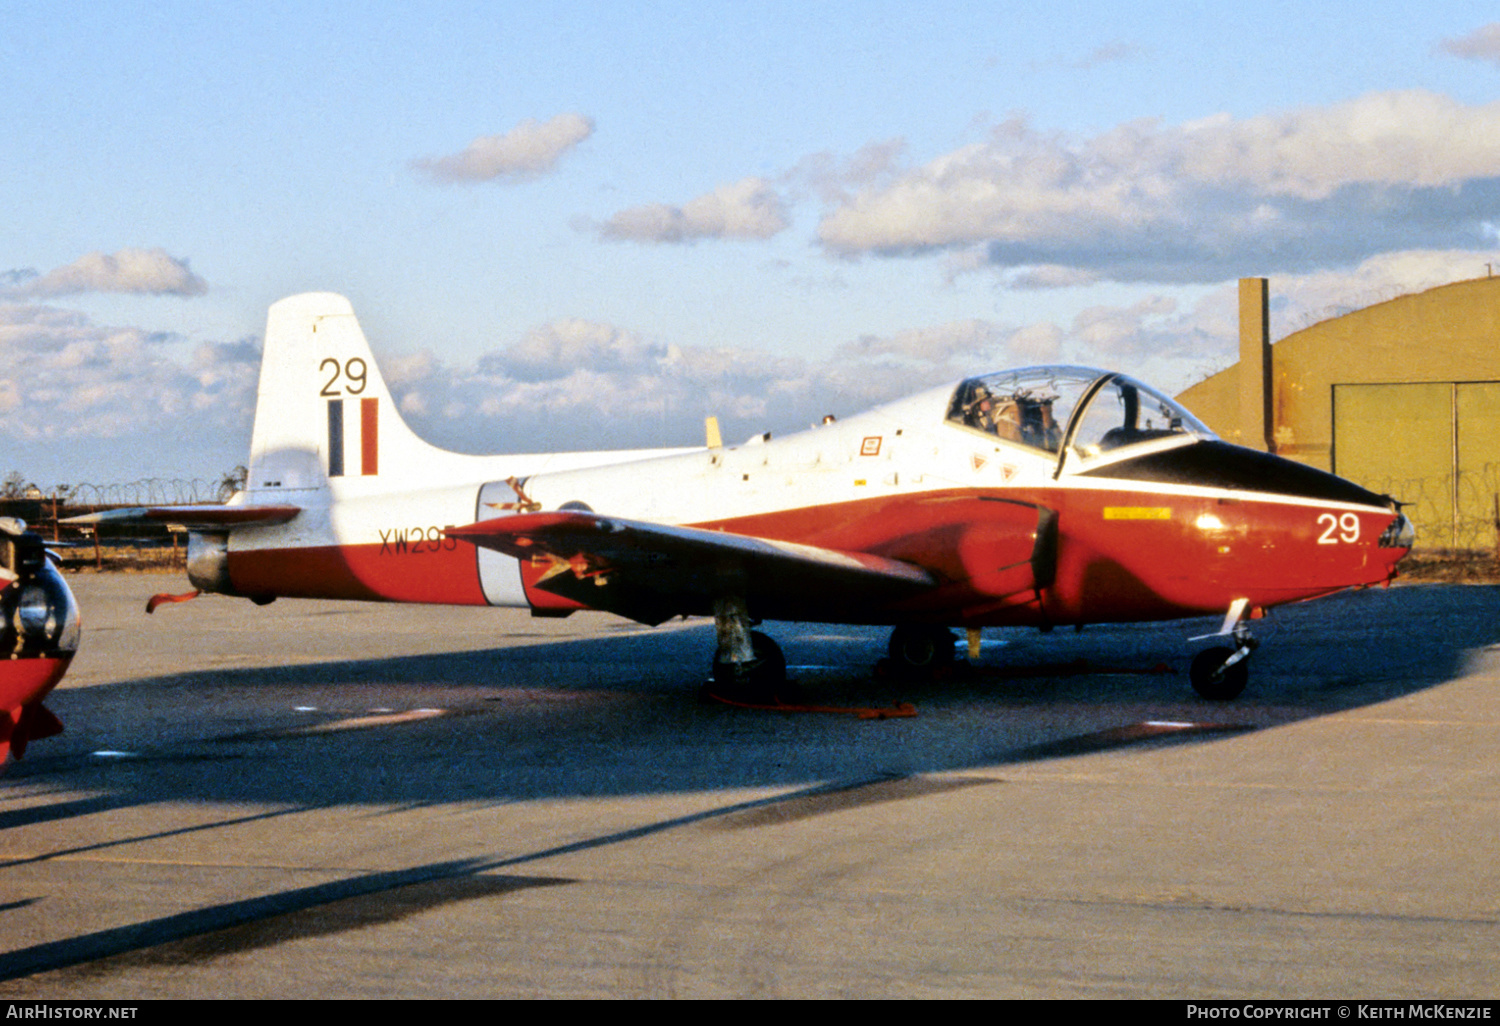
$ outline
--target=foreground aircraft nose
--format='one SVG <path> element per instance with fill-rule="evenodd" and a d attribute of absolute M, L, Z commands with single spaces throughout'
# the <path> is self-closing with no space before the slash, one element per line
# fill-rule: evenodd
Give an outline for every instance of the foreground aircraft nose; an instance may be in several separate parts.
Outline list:
<path fill-rule="evenodd" d="M 6 654 L 0 661 L 0 764 L 9 754 L 22 755 L 29 741 L 61 732 L 62 724 L 40 702 L 63 676 L 79 643 L 79 613 L 71 591 L 46 554 L 40 537 L 26 530 L 23 523 L 9 518 L 0 520 L 0 650 Z"/>

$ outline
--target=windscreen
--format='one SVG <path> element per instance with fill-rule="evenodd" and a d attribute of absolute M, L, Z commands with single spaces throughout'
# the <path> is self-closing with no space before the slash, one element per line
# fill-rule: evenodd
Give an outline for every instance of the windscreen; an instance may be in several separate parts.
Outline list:
<path fill-rule="evenodd" d="M 1094 393 L 1078 416 L 1070 438 L 1070 449 L 1083 459 L 1091 459 L 1124 447 L 1167 439 L 1206 439 L 1214 437 L 1211 431 L 1176 401 L 1124 375 L 1112 375 Z"/>

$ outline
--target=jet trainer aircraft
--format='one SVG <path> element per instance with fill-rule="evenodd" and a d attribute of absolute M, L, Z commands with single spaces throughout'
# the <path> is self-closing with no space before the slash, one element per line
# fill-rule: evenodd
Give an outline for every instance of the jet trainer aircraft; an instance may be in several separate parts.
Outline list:
<path fill-rule="evenodd" d="M 977 376 L 793 435 L 725 447 L 711 421 L 707 446 L 693 449 L 494 456 L 457 455 L 423 443 L 402 421 L 347 300 L 327 293 L 287 297 L 270 308 L 245 490 L 224 507 L 165 508 L 121 513 L 189 526 L 189 577 L 198 589 L 266 602 L 282 596 L 529 607 L 535 616 L 565 616 L 578 609 L 606 610 L 653 626 L 677 615 L 713 615 L 718 630 L 713 675 L 723 687 L 763 693 L 785 677 L 778 645 L 751 627 L 763 620 L 890 625 L 890 655 L 901 668 L 932 667 L 954 659 L 954 628 L 965 628 L 974 654 L 982 627 L 1077 625 L 1224 615 L 1221 640 L 1194 659 L 1190 681 L 1206 698 L 1231 699 L 1244 688 L 1253 640 L 1245 623 L 1273 606 L 1391 580 L 1414 535 L 1397 503 L 1323 471 L 1224 442 L 1172 399 L 1123 374 L 1070 366 L 1038 366 Z"/>

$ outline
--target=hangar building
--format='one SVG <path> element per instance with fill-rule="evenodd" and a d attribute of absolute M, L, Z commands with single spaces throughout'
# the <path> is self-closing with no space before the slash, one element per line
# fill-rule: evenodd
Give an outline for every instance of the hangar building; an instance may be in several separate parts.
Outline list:
<path fill-rule="evenodd" d="M 1330 471 L 1401 501 L 1416 527 L 1418 548 L 1494 549 L 1500 529 L 1500 276 L 1453 283 L 1387 301 L 1315 324 L 1270 344 L 1267 279 L 1247 278 L 1239 281 L 1240 362 L 1183 391 L 1178 398 L 1225 440 L 1269 451 Z"/>

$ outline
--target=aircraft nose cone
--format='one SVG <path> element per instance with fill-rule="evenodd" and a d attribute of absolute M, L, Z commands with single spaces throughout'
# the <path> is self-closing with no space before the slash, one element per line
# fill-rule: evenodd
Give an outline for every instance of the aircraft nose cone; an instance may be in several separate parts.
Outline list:
<path fill-rule="evenodd" d="M 1385 549 L 1401 549 L 1403 555 L 1413 547 L 1415 538 L 1415 530 L 1411 520 L 1399 509 L 1396 516 L 1381 535 L 1378 541 L 1379 547 Z"/>

